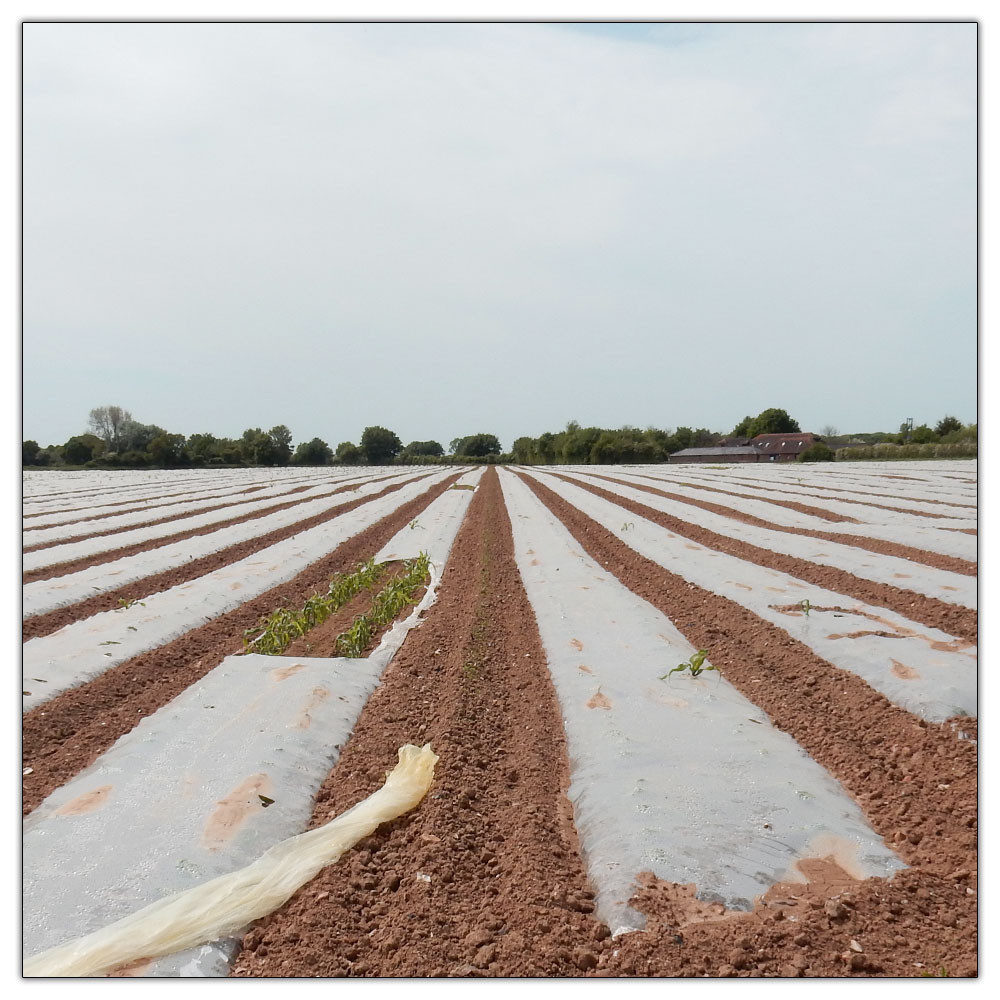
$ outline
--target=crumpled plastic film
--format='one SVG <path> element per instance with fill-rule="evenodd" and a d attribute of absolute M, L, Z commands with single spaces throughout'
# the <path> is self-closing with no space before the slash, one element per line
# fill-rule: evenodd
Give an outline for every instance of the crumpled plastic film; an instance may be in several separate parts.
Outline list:
<path fill-rule="evenodd" d="M 415 807 L 429 790 L 438 757 L 427 743 L 422 748 L 407 744 L 398 750 L 399 761 L 381 789 L 320 828 L 291 837 L 275 845 L 250 865 L 186 891 L 169 896 L 100 930 L 24 961 L 24 977 L 78 977 L 99 975 L 142 958 L 156 958 L 236 933 L 243 927 L 277 909 L 322 868 L 338 860 L 341 855 L 383 823 L 394 819 Z"/>

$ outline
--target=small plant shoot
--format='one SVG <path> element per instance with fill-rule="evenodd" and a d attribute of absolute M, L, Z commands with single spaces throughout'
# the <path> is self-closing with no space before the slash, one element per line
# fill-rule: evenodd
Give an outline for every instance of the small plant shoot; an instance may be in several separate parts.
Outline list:
<path fill-rule="evenodd" d="M 692 677 L 697 677 L 703 672 L 710 671 L 714 671 L 718 672 L 718 668 L 710 664 L 706 665 L 707 650 L 703 649 L 698 649 L 688 660 L 681 663 L 665 674 L 660 676 L 661 680 L 669 678 L 673 673 L 689 671 Z"/>

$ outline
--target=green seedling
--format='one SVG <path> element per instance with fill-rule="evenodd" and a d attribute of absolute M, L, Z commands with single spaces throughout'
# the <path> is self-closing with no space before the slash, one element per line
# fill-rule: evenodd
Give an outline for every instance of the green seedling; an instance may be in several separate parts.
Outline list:
<path fill-rule="evenodd" d="M 375 564 L 372 558 L 348 574 L 337 574 L 331 578 L 327 594 L 314 594 L 305 603 L 301 611 L 281 608 L 261 618 L 257 626 L 244 632 L 244 653 L 252 651 L 266 655 L 280 655 L 290 643 L 324 621 L 361 591 L 373 587 L 384 570 L 386 564 Z"/>
<path fill-rule="evenodd" d="M 807 599 L 805 599 L 800 602 L 800 605 L 806 617 L 808 617 L 810 613 L 811 607 L 810 601 Z"/>
<path fill-rule="evenodd" d="M 689 671 L 693 677 L 699 676 L 702 672 L 711 671 L 718 671 L 717 667 L 710 664 L 705 666 L 705 660 L 707 656 L 707 650 L 699 649 L 696 653 L 692 654 L 688 661 L 682 662 L 659 678 L 661 680 L 669 678 L 674 672 L 680 672 Z"/>
<path fill-rule="evenodd" d="M 145 606 L 145 603 L 137 600 L 138 599 L 130 599 L 120 598 L 118 601 L 118 608 L 114 610 L 126 610 L 137 604 L 140 606 Z"/>
<path fill-rule="evenodd" d="M 626 532 L 630 529 L 635 531 L 635 526 L 634 522 L 626 522 L 622 526 L 621 531 Z"/>
<path fill-rule="evenodd" d="M 122 644 L 118 641 L 108 640 L 109 641 L 104 641 L 98 644 L 104 646 L 102 645 Z"/>
<path fill-rule="evenodd" d="M 419 528 L 423 529 L 423 526 L 421 526 L 418 519 L 415 519 L 409 523 L 409 528 L 412 530 Z"/>
<path fill-rule="evenodd" d="M 429 575 L 430 562 L 427 553 L 421 553 L 417 559 L 404 562 L 404 575 L 391 582 L 373 598 L 371 610 L 366 614 L 357 616 L 349 629 L 337 638 L 334 649 L 336 655 L 347 657 L 361 657 L 372 638 L 384 626 L 392 622 L 407 605 L 412 603 L 418 590 L 426 583 Z"/>

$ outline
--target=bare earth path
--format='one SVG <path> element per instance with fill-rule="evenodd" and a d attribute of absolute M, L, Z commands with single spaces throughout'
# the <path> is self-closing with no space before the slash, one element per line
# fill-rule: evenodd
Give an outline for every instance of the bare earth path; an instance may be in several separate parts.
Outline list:
<path fill-rule="evenodd" d="M 233 974 L 240 976 L 577 975 L 596 966 L 609 932 L 589 915 L 593 907 L 564 792 L 567 778 L 561 719 L 532 613 L 514 563 L 509 522 L 494 470 L 485 475 L 449 559 L 437 601 L 421 627 L 412 632 L 368 704 L 319 798 L 313 825 L 318 825 L 368 793 L 401 743 L 430 741 L 440 758 L 431 795 L 415 813 L 376 833 L 342 864 L 326 869 L 277 913 L 249 933 Z"/>

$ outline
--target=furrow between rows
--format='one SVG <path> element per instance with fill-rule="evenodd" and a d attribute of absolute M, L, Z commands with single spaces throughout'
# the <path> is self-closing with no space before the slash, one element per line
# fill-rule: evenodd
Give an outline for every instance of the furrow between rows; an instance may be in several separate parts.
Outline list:
<path fill-rule="evenodd" d="M 441 573 L 471 494 L 446 490 L 425 508 L 421 542 L 432 563 L 432 583 L 418 606 L 384 636 L 377 649 L 367 658 L 285 658 L 251 654 L 228 657 L 196 683 L 140 723 L 80 775 L 51 794 L 25 823 L 25 953 L 36 954 L 101 929 L 149 904 L 254 862 L 265 850 L 305 829 L 319 784 L 334 763 L 380 675 L 432 602 Z M 227 938 L 173 954 L 143 968 L 147 976 L 225 975 L 238 940 Z M 382 549 L 411 552 L 415 531 L 406 525 Z M 110 831 L 127 828 L 132 832 L 128 845 L 118 844 Z M 464 477 L 474 487 L 477 474 Z"/>
<path fill-rule="evenodd" d="M 976 752 L 973 742 L 961 739 L 951 723 L 930 723 L 892 703 L 855 674 L 835 667 L 776 627 L 736 603 L 693 584 L 634 551 L 619 538 L 538 481 L 524 475 L 528 487 L 565 526 L 590 557 L 668 617 L 694 649 L 704 648 L 730 684 L 766 712 L 774 725 L 790 735 L 845 788 L 861 806 L 872 828 L 894 846 L 905 862 L 942 874 L 976 866 Z"/>
<path fill-rule="evenodd" d="M 608 482 L 641 490 L 681 503 L 685 503 L 719 515 L 770 531 L 775 531 L 832 542 L 836 545 L 846 545 L 964 575 L 976 576 L 977 566 L 975 562 L 880 539 L 812 528 L 803 522 L 784 524 L 779 523 L 773 518 L 758 517 L 744 509 L 718 504 L 692 497 L 657 489 L 626 480 L 602 476 L 594 476 Z M 816 516 L 796 505 L 786 505 L 791 509 L 810 517 Z M 774 505 L 773 499 L 764 502 Z"/>
<path fill-rule="evenodd" d="M 76 535 L 71 534 L 75 529 L 73 525 L 63 525 L 36 529 L 22 533 L 26 544 L 22 550 L 26 553 L 38 552 L 62 546 L 89 542 L 95 549 L 102 544 L 99 539 L 113 539 L 131 530 L 151 531 L 176 522 L 205 516 L 230 509 L 234 514 L 243 509 L 255 509 L 268 503 L 280 503 L 284 498 L 297 497 L 304 492 L 326 487 L 328 493 L 351 488 L 350 481 L 324 479 L 319 482 L 289 488 L 285 485 L 262 488 L 254 496 L 244 499 L 227 498 L 221 503 L 199 501 L 194 496 L 183 498 L 160 509 L 153 507 L 138 508 L 127 514 L 113 515 L 103 519 L 99 529 Z M 154 532 L 158 535 L 168 535 L 169 530 Z"/>
<path fill-rule="evenodd" d="M 282 526 L 260 534 L 261 523 L 250 524 L 229 532 L 242 534 L 246 539 L 197 557 L 183 542 L 177 551 L 150 550 L 151 555 L 145 560 L 134 556 L 124 561 L 120 569 L 104 568 L 102 578 L 106 589 L 93 596 L 80 599 L 81 589 L 97 589 L 93 583 L 95 576 L 87 571 L 55 582 L 43 581 L 25 588 L 23 600 L 28 610 L 36 597 L 41 606 L 55 607 L 26 618 L 22 632 L 24 640 L 47 637 L 68 625 L 84 621 L 97 614 L 113 611 L 130 602 L 146 599 L 192 582 L 258 554 L 264 555 L 276 546 L 293 541 L 305 532 L 316 530 L 369 504 L 377 504 L 393 494 L 427 478 L 438 478 L 439 474 L 430 474 L 391 485 L 378 492 L 342 503 L 316 502 L 320 509 L 309 517 L 300 519 L 292 512 L 272 516 L 281 520 Z"/>
<path fill-rule="evenodd" d="M 231 543 L 217 540 L 227 538 L 226 530 L 259 523 L 267 531 L 288 519 L 276 517 L 288 511 L 307 513 L 323 507 L 316 502 L 347 492 L 369 495 L 379 490 L 378 483 L 395 477 L 404 480 L 411 477 L 397 476 L 337 487 L 331 485 L 301 488 L 304 494 L 293 500 L 271 499 L 245 501 L 251 506 L 239 512 L 229 506 L 204 513 L 195 513 L 183 518 L 184 525 L 176 525 L 176 519 L 171 519 L 172 528 L 165 530 L 152 526 L 125 529 L 77 542 L 62 543 L 26 553 L 22 583 L 27 584 L 64 577 L 95 567 L 178 544 L 193 538 L 211 537 L 207 540 L 217 550 Z M 200 556 L 212 550 L 195 542 L 187 548 Z M 186 530 L 175 530 L 186 525 Z"/>
<path fill-rule="evenodd" d="M 857 807 L 830 776 L 706 660 L 707 676 L 681 672 L 672 679 L 666 671 L 697 653 L 670 620 L 588 556 L 523 481 L 504 474 L 503 485 L 512 520 L 518 564 L 533 606 L 564 714 L 573 773 L 570 795 L 592 879 L 597 887 L 598 915 L 612 928 L 644 926 L 645 920 L 628 904 L 644 871 L 675 884 L 695 884 L 699 899 L 742 911 L 752 911 L 755 900 L 778 882 L 795 877 L 803 860 L 832 856 L 858 879 L 894 874 L 903 864 L 868 826 Z"/>
<path fill-rule="evenodd" d="M 400 742 L 429 740 L 440 757 L 430 795 L 412 815 L 376 833 L 340 864 L 325 869 L 275 914 L 247 933 L 233 973 L 239 977 L 324 976 L 576 976 L 594 968 L 610 944 L 607 928 L 592 917 L 594 907 L 565 794 L 568 770 L 560 716 L 532 612 L 514 563 L 510 525 L 495 470 L 487 470 L 452 552 L 434 605 L 406 641 L 362 713 L 338 763 L 318 794 L 313 828 L 352 804 L 381 773 L 385 759 Z"/>
<path fill-rule="evenodd" d="M 757 565 L 768 568 L 822 588 L 847 595 L 866 604 L 889 609 L 907 618 L 972 643 L 976 642 L 978 619 L 976 611 L 889 584 L 874 582 L 837 568 L 768 549 L 696 525 L 691 522 L 585 482 L 563 476 L 555 478 L 571 484 L 700 545 Z"/>
<path fill-rule="evenodd" d="M 25 766 L 33 769 L 23 782 L 23 812 L 33 810 L 51 791 L 90 763 L 143 717 L 157 710 L 232 654 L 242 650 L 244 631 L 255 626 L 262 616 L 283 605 L 301 606 L 313 593 L 325 589 L 332 574 L 348 571 L 370 558 L 461 477 L 457 472 L 348 538 L 327 555 L 315 559 L 294 576 L 173 639 L 112 666 L 87 683 L 69 689 L 24 714 L 22 722 L 22 754 Z M 33 678 L 41 676 L 25 669 L 25 683 L 38 683 Z"/>

